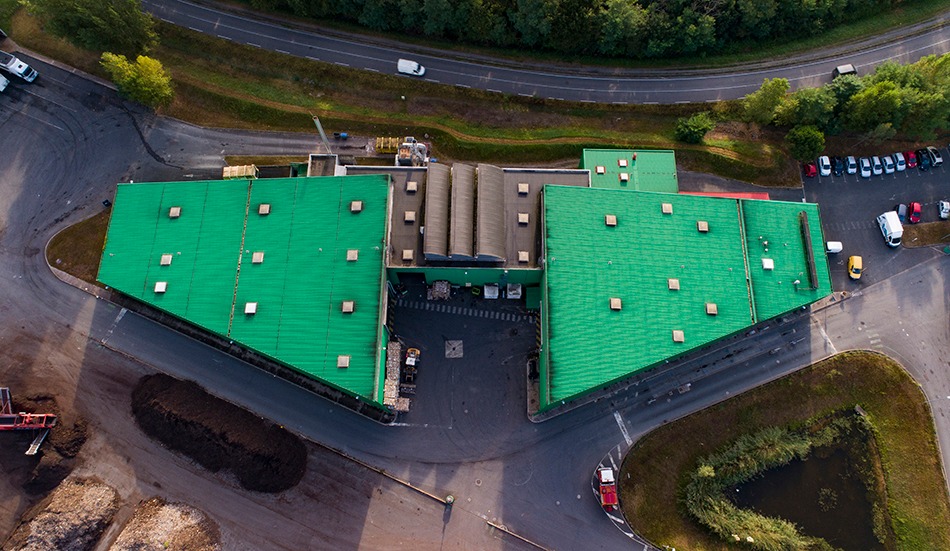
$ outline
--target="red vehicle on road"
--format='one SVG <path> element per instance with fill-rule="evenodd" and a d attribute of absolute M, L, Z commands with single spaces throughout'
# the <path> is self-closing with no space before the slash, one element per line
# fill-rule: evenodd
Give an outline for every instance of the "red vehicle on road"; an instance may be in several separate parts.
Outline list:
<path fill-rule="evenodd" d="M 619 503 L 614 472 L 612 468 L 608 467 L 601 467 L 597 469 L 597 474 L 599 485 L 599 491 L 601 506 L 607 511 L 617 510 L 619 507 Z"/>

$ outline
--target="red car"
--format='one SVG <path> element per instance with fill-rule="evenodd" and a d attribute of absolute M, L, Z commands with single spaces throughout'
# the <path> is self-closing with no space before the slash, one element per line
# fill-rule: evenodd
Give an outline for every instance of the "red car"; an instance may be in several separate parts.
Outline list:
<path fill-rule="evenodd" d="M 817 165 L 813 162 L 804 163 L 803 170 L 806 177 L 812 178 L 817 176 Z"/>
<path fill-rule="evenodd" d="M 907 151 L 903 153 L 905 159 L 907 168 L 916 168 L 918 164 L 917 159 L 915 152 L 911 151 Z"/>
<path fill-rule="evenodd" d="M 917 202 L 913 202 L 908 205 L 908 219 L 910 223 L 915 224 L 921 222 L 921 203 Z"/>

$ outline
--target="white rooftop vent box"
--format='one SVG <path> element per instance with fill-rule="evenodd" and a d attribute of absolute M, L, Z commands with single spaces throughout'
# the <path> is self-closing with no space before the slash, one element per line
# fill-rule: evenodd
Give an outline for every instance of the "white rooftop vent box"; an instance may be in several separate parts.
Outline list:
<path fill-rule="evenodd" d="M 612 297 L 609 302 L 611 311 L 612 310 L 618 311 L 622 309 L 622 302 L 621 298 L 616 297 Z"/>
<path fill-rule="evenodd" d="M 528 225 L 530 217 L 529 218 L 529 213 L 522 212 L 518 212 L 518 221 L 519 225 Z"/>
<path fill-rule="evenodd" d="M 169 208 L 169 212 L 168 214 L 169 218 L 179 218 L 181 214 L 181 207 L 175 206 Z"/>
<path fill-rule="evenodd" d="M 155 293 L 165 293 L 167 289 L 167 282 L 163 281 L 159 281 L 155 283 L 154 290 Z"/>
<path fill-rule="evenodd" d="M 405 188 L 407 193 L 416 193 L 418 190 L 418 183 L 419 182 L 410 180 L 406 182 L 406 188 Z"/>
<path fill-rule="evenodd" d="M 518 251 L 518 259 L 519 263 L 528 263 L 530 260 L 529 251 L 525 251 L 521 250 L 523 251 Z"/>
<path fill-rule="evenodd" d="M 709 226 L 707 221 L 705 221 L 699 220 L 701 221 L 697 221 L 697 230 L 702 233 L 707 233 L 709 230 Z"/>
<path fill-rule="evenodd" d="M 271 210 L 271 205 L 267 203 L 261 203 L 258 209 L 258 213 L 261 215 L 266 215 L 270 214 Z"/>
<path fill-rule="evenodd" d="M 358 249 L 350 249 L 348 250 L 347 251 L 346 260 L 349 262 L 353 262 L 358 260 Z"/>
<path fill-rule="evenodd" d="M 680 288 L 680 283 L 678 279 L 674 278 L 669 278 L 668 281 L 668 286 L 669 290 L 679 290 Z"/>
<path fill-rule="evenodd" d="M 350 208 L 351 212 L 354 213 L 358 213 L 362 211 L 363 207 L 363 201 L 359 200 L 353 200 L 355 201 L 351 201 Z"/>
<path fill-rule="evenodd" d="M 672 338 L 674 342 L 680 343 L 685 342 L 685 336 L 683 331 L 681 330 L 673 330 L 672 333 Z"/>
<path fill-rule="evenodd" d="M 259 252 L 254 252 L 252 255 L 252 263 L 255 264 L 260 264 L 263 262 L 264 258 L 264 252 L 262 251 L 257 251 Z"/>
<path fill-rule="evenodd" d="M 350 300 L 346 300 L 342 302 L 341 309 L 343 313 L 353 313 L 355 309 L 355 301 Z"/>
<path fill-rule="evenodd" d="M 412 261 L 414 258 L 414 250 L 412 249 L 404 249 L 402 253 L 402 260 L 405 261 Z"/>
<path fill-rule="evenodd" d="M 530 188 L 529 184 L 524 182 L 520 183 L 518 183 L 518 194 L 524 196 L 528 195 Z"/>
<path fill-rule="evenodd" d="M 661 207 L 663 215 L 664 214 L 672 215 L 673 211 L 673 205 L 670 203 L 662 203 Z"/>
<path fill-rule="evenodd" d="M 256 302 L 247 302 L 244 309 L 244 313 L 250 315 L 256 314 L 258 303 Z"/>
<path fill-rule="evenodd" d="M 498 299 L 500 295 L 499 290 L 499 285 L 496 283 L 492 283 L 488 284 L 485 284 L 484 287 L 483 295 L 485 299 Z"/>
<path fill-rule="evenodd" d="M 350 363 L 350 355 L 338 355 L 337 364 L 337 368 L 348 368 Z"/>
<path fill-rule="evenodd" d="M 629 174 L 625 172 L 621 172 L 623 173 L 620 173 L 619 178 L 621 182 L 628 182 L 629 178 Z"/>
<path fill-rule="evenodd" d="M 627 167 L 628 165 L 628 163 L 626 159 L 619 159 L 618 162 L 618 166 L 621 167 Z"/>
<path fill-rule="evenodd" d="M 522 296 L 522 284 L 512 284 L 508 283 L 506 290 L 506 297 L 509 299 L 520 299 Z"/>
<path fill-rule="evenodd" d="M 605 174 L 606 170 L 605 166 L 596 166 L 596 174 L 601 175 Z"/>
<path fill-rule="evenodd" d="M 762 266 L 764 270 L 774 270 L 774 263 L 773 259 L 767 258 L 763 258 L 762 261 Z"/>
<path fill-rule="evenodd" d="M 415 211 L 407 210 L 404 214 L 404 219 L 405 223 L 410 224 L 415 222 L 416 218 L 416 213 Z"/>
<path fill-rule="evenodd" d="M 605 222 L 606 226 L 610 226 L 612 227 L 617 225 L 617 219 L 616 215 L 608 214 L 606 215 L 605 216 Z"/>
<path fill-rule="evenodd" d="M 173 257 L 173 255 L 171 254 L 162 254 L 161 256 L 160 265 L 164 266 L 171 265 Z"/>
<path fill-rule="evenodd" d="M 718 314 L 718 308 L 716 303 L 706 303 L 705 307 L 707 315 L 712 315 L 714 316 Z"/>

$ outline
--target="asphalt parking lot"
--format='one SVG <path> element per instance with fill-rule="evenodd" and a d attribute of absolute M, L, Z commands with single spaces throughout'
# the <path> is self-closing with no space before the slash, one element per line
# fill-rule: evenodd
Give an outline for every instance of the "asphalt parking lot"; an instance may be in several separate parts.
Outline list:
<path fill-rule="evenodd" d="M 843 252 L 829 256 L 833 285 L 836 290 L 854 291 L 866 285 L 882 281 L 915 265 L 934 255 L 942 254 L 937 247 L 911 248 L 904 246 L 894 249 L 888 248 L 876 223 L 876 217 L 887 210 L 892 210 L 896 204 L 916 201 L 922 204 L 922 223 L 938 221 L 937 201 L 950 198 L 950 152 L 945 146 L 940 148 L 945 164 L 926 172 L 916 168 L 862 179 L 861 174 L 804 178 L 804 188 L 806 201 L 819 203 L 825 240 L 843 242 Z M 860 281 L 851 281 L 847 275 L 847 261 L 850 254 L 864 257 L 864 272 Z"/>

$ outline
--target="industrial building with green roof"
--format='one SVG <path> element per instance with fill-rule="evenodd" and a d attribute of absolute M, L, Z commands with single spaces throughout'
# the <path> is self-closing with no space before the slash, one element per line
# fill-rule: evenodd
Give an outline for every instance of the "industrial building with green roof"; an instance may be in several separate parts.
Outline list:
<path fill-rule="evenodd" d="M 678 193 L 678 185 L 675 155 L 673 150 L 584 149 L 579 168 L 589 170 L 591 187 L 598 188 Z"/>
<path fill-rule="evenodd" d="M 98 278 L 101 282 L 129 296 L 245 346 L 313 378 L 381 406 L 386 337 L 383 327 L 385 303 L 382 299 L 385 244 L 389 215 L 389 179 L 382 175 L 367 176 L 118 184 Z"/>
<path fill-rule="evenodd" d="M 542 286 L 542 341 L 540 375 L 541 410 L 568 401 L 747 328 L 755 323 L 807 305 L 831 293 L 831 284 L 816 205 L 643 192 L 546 186 L 543 199 L 543 253 L 546 260 Z"/>
<path fill-rule="evenodd" d="M 580 170 L 506 169 L 490 166 L 358 167 L 344 176 L 118 184 L 98 279 L 115 290 L 243 347 L 391 415 L 398 394 L 399 357 L 387 359 L 387 284 L 424 275 L 426 281 L 445 280 L 462 287 L 493 283 L 524 285 L 528 308 L 539 311 L 538 404 L 541 412 L 602 390 L 617 382 L 832 293 L 817 205 L 678 194 L 673 151 L 585 150 Z"/>

